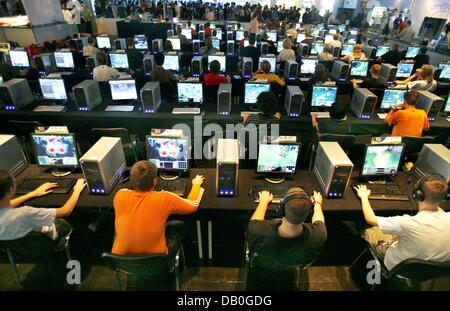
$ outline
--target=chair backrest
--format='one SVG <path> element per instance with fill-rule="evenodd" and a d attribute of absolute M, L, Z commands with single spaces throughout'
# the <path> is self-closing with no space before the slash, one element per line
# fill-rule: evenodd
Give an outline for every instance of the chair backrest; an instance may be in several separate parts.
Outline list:
<path fill-rule="evenodd" d="M 29 137 L 30 133 L 34 133 L 36 127 L 38 126 L 42 126 L 42 123 L 41 123 L 37 121 L 14 120 L 8 120 L 8 123 L 10 130 L 18 136 Z"/>
<path fill-rule="evenodd" d="M 208 102 L 209 103 L 217 103 L 217 97 L 219 86 L 220 85 L 214 86 L 208 86 L 204 85 L 203 87 L 203 91 L 204 101 Z"/>
<path fill-rule="evenodd" d="M 319 140 L 321 141 L 325 141 L 338 142 L 342 149 L 347 153 L 349 152 L 355 141 L 356 137 L 353 135 L 341 135 L 335 134 L 326 133 L 322 134 Z"/>
<path fill-rule="evenodd" d="M 168 257 L 166 254 L 158 253 L 160 254 L 136 255 L 118 255 L 110 253 L 103 253 L 101 257 L 108 266 L 114 271 L 120 270 L 126 273 L 133 274 L 137 276 L 165 276 L 169 277 L 171 270 Z"/>
<path fill-rule="evenodd" d="M 137 161 L 137 155 L 134 144 L 128 131 L 126 128 L 92 128 L 91 131 L 91 143 L 93 144 L 98 141 L 102 137 L 117 137 L 121 139 L 122 144 L 127 164 L 131 166 L 133 164 Z"/>
<path fill-rule="evenodd" d="M 413 280 L 421 282 L 440 277 L 450 276 L 450 261 L 444 262 L 438 262 L 428 261 L 416 259 L 407 259 L 399 264 L 390 271 L 390 275 L 396 275 L 404 277 Z"/>
<path fill-rule="evenodd" d="M 53 255 L 57 247 L 56 243 L 48 236 L 39 232 L 30 232 L 29 234 L 21 238 L 13 240 L 5 241 L 0 241 L 0 251 L 6 251 L 7 248 L 13 253 L 16 261 L 19 262 L 39 262 L 43 261 L 44 262 Z"/>
<path fill-rule="evenodd" d="M 434 137 L 419 137 L 407 136 L 403 136 L 402 139 L 402 143 L 405 143 L 405 147 L 404 154 L 405 157 L 420 152 L 424 144 L 429 143 L 433 143 L 435 139 Z"/>

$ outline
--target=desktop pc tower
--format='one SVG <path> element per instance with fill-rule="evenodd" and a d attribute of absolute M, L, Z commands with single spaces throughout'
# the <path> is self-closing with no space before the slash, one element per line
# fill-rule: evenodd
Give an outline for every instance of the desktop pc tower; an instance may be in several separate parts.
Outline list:
<path fill-rule="evenodd" d="M 167 32 L 167 38 L 170 38 L 174 36 L 174 32 L 173 29 L 168 29 Z"/>
<path fill-rule="evenodd" d="M 159 82 L 147 82 L 140 91 L 141 102 L 142 104 L 143 113 L 154 114 L 160 106 L 161 102 L 161 95 L 160 86 Z"/>
<path fill-rule="evenodd" d="M 230 115 L 232 98 L 232 85 L 231 83 L 227 83 L 225 84 L 220 84 L 219 86 L 217 98 L 217 111 L 218 115 L 225 116 Z"/>
<path fill-rule="evenodd" d="M 13 135 L 0 135 L 0 170 L 5 170 L 9 172 L 12 176 L 16 177 L 28 167 L 28 163 L 25 155 L 21 147 L 18 139 Z"/>
<path fill-rule="evenodd" d="M 154 55 L 146 55 L 143 60 L 143 64 L 144 72 L 146 76 L 150 76 L 154 66 Z"/>
<path fill-rule="evenodd" d="M 250 57 L 243 57 L 242 64 L 242 74 L 243 78 L 249 78 L 252 76 L 253 68 L 253 59 Z"/>
<path fill-rule="evenodd" d="M 123 172 L 127 168 L 121 139 L 116 137 L 102 137 L 86 152 L 80 160 L 81 167 L 91 194 L 109 194 L 120 180 Z"/>
<path fill-rule="evenodd" d="M 194 55 L 198 55 L 200 54 L 201 42 L 200 40 L 193 40 L 193 51 Z"/>
<path fill-rule="evenodd" d="M 353 97 L 351 102 L 350 109 L 356 117 L 363 119 L 370 119 L 378 100 L 377 96 L 369 90 L 365 88 L 356 88 L 354 91 Z"/>
<path fill-rule="evenodd" d="M 230 55 L 234 55 L 234 52 L 235 44 L 233 40 L 229 40 L 228 42 L 227 40 L 227 54 Z"/>
<path fill-rule="evenodd" d="M 321 142 L 318 143 L 316 156 L 315 159 L 313 171 L 315 176 L 324 195 L 328 198 L 342 198 L 350 180 L 353 168 L 353 164 L 337 142 Z"/>
<path fill-rule="evenodd" d="M 0 85 L 0 107 L 6 110 L 16 110 L 26 106 L 34 101 L 35 99 L 27 80 L 25 79 L 19 79 L 15 78 L 1 84 Z"/>
<path fill-rule="evenodd" d="M 227 41 L 233 41 L 234 39 L 234 32 L 232 31 L 227 31 Z"/>
<path fill-rule="evenodd" d="M 203 31 L 199 31 L 198 34 L 198 40 L 203 41 L 205 41 L 205 32 Z"/>
<path fill-rule="evenodd" d="M 238 182 L 239 160 L 239 151 L 238 140 L 234 139 L 218 139 L 217 153 L 216 180 L 216 192 L 218 196 L 232 197 L 237 195 L 238 189 Z"/>
<path fill-rule="evenodd" d="M 86 57 L 86 66 L 88 70 L 88 72 L 92 74 L 93 73 L 93 69 L 99 65 L 97 59 L 96 61 L 96 56 Z"/>
<path fill-rule="evenodd" d="M 333 64 L 331 75 L 332 78 L 336 81 L 344 81 L 346 80 L 349 69 L 349 65 L 346 63 L 342 61 L 335 61 Z"/>
<path fill-rule="evenodd" d="M 286 60 L 285 63 L 284 73 L 285 79 L 290 80 L 296 80 L 297 78 L 298 69 L 299 67 L 297 62 L 292 60 Z"/>
<path fill-rule="evenodd" d="M 261 55 L 265 55 L 269 54 L 269 46 L 267 42 L 262 42 L 260 47 L 261 51 Z"/>
<path fill-rule="evenodd" d="M 287 114 L 291 117 L 298 117 L 301 115 L 304 96 L 304 95 L 299 86 L 293 86 L 287 85 L 286 90 L 285 103 L 284 103 Z"/>
<path fill-rule="evenodd" d="M 114 46 L 115 50 L 126 50 L 127 48 L 127 43 L 126 39 L 122 38 L 119 38 L 114 40 Z"/>
<path fill-rule="evenodd" d="M 439 113 L 441 109 L 444 102 L 444 99 L 428 91 L 418 91 L 419 97 L 419 101 L 417 105 L 416 104 L 416 108 L 425 110 L 426 113 L 427 111 L 428 119 L 431 121 L 435 121 L 435 120 Z"/>
<path fill-rule="evenodd" d="M 203 71 L 203 57 L 201 56 L 194 56 L 192 59 L 191 64 L 191 69 L 193 78 L 194 77 L 200 77 Z"/>
<path fill-rule="evenodd" d="M 300 53 L 302 56 L 303 57 L 307 57 L 309 54 L 309 45 L 305 43 L 300 43 L 299 47 L 298 48 L 300 49 Z"/>
<path fill-rule="evenodd" d="M 419 178 L 428 173 L 436 173 L 441 175 L 449 181 L 450 175 L 450 150 L 441 144 L 424 144 L 420 152 L 416 161 L 415 171 L 414 172 Z"/>
<path fill-rule="evenodd" d="M 372 46 L 367 46 L 367 45 L 362 49 L 363 51 L 363 52 L 367 57 L 370 61 L 372 61 L 376 59 L 376 56 L 377 48 Z"/>
<path fill-rule="evenodd" d="M 397 72 L 397 67 L 387 63 L 382 63 L 381 65 L 380 76 L 385 80 L 387 84 L 392 84 L 395 80 L 395 79 Z"/>
<path fill-rule="evenodd" d="M 79 111 L 91 111 L 102 102 L 102 98 L 98 81 L 90 80 L 85 80 L 73 87 L 73 91 L 76 103 Z"/>
<path fill-rule="evenodd" d="M 333 52 L 332 54 L 334 58 L 334 59 L 338 59 L 340 55 L 341 51 L 341 48 L 337 46 L 334 46 L 333 48 Z"/>
<path fill-rule="evenodd" d="M 154 39 L 152 42 L 152 53 L 157 54 L 155 53 L 161 52 L 161 54 L 164 50 L 163 40 L 161 39 Z"/>
<path fill-rule="evenodd" d="M 51 73 L 56 71 L 57 69 L 55 59 L 53 53 L 44 53 L 42 54 L 36 55 L 34 58 L 37 68 L 40 74 L 43 75 Z"/>

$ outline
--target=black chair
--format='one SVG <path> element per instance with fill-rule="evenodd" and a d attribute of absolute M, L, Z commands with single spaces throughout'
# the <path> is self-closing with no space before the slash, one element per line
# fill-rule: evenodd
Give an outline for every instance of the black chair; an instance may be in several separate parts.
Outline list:
<path fill-rule="evenodd" d="M 8 125 L 10 132 L 15 134 L 24 150 L 26 156 L 29 163 L 35 163 L 35 160 L 33 156 L 34 152 L 31 142 L 30 134 L 35 132 L 35 127 L 44 126 L 39 121 L 34 121 L 10 120 L 9 119 Z"/>
<path fill-rule="evenodd" d="M 212 86 L 208 86 L 204 85 L 203 88 L 203 90 L 204 102 L 213 104 L 217 104 L 217 97 L 219 86 L 220 85 Z"/>
<path fill-rule="evenodd" d="M 340 146 L 344 151 L 344 152 L 348 154 L 353 146 L 355 142 L 356 136 L 354 135 L 333 134 L 329 133 L 323 133 L 319 139 L 319 141 L 338 142 Z M 313 145 L 312 147 L 310 159 L 310 164 L 309 166 L 310 170 L 312 169 L 314 164 L 315 156 L 317 149 L 317 145 Z"/>
<path fill-rule="evenodd" d="M 404 153 L 403 154 L 404 158 L 408 159 L 409 160 L 414 160 L 416 159 L 418 154 L 421 150 L 424 144 L 433 143 L 434 143 L 435 139 L 434 137 L 429 137 L 431 136 L 425 137 L 424 137 L 402 136 L 402 141 L 405 145 Z"/>
<path fill-rule="evenodd" d="M 176 98 L 177 91 L 174 84 L 170 83 L 160 83 L 161 97 L 164 100 L 171 100 L 175 98 Z"/>

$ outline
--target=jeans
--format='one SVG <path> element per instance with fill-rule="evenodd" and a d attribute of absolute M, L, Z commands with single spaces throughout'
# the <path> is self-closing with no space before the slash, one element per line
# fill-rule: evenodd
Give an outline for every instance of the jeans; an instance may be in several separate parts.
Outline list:
<path fill-rule="evenodd" d="M 379 227 L 372 227 L 365 230 L 363 234 L 364 239 L 367 241 L 375 252 L 376 256 L 383 261 L 387 250 L 392 243 L 396 241 L 396 237 L 392 235 L 383 233 Z"/>
<path fill-rule="evenodd" d="M 175 258 L 176 254 L 181 247 L 186 233 L 186 226 L 184 222 L 177 220 L 171 220 L 166 223 L 166 230 L 165 232 L 166 242 L 168 249 L 168 255 L 171 260 Z"/>

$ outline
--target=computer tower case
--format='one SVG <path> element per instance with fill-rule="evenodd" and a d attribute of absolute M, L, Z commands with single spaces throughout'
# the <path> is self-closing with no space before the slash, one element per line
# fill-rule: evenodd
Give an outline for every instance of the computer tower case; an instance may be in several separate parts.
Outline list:
<path fill-rule="evenodd" d="M 261 49 L 261 55 L 265 55 L 269 54 L 269 46 L 267 42 L 261 42 L 260 51 Z"/>
<path fill-rule="evenodd" d="M 159 52 L 161 52 L 161 54 L 164 50 L 163 40 L 161 39 L 156 39 L 152 40 L 152 52 L 155 54 Z"/>
<path fill-rule="evenodd" d="M 427 112 L 428 118 L 431 121 L 435 121 L 435 120 L 439 113 L 441 109 L 444 102 L 444 99 L 428 91 L 418 91 L 419 97 L 419 101 L 417 105 L 416 104 L 416 108 L 425 110 Z"/>
<path fill-rule="evenodd" d="M 234 32 L 232 31 L 227 31 L 227 41 L 233 41 L 234 39 Z"/>
<path fill-rule="evenodd" d="M 218 139 L 217 154 L 216 161 L 217 159 L 216 172 L 216 192 L 218 196 L 231 197 L 236 196 L 238 192 L 238 182 L 239 160 L 239 151 L 238 140 L 234 139 Z"/>
<path fill-rule="evenodd" d="M 160 107 L 161 103 L 161 95 L 160 86 L 159 82 L 147 82 L 140 91 L 141 101 L 142 105 L 143 113 L 151 114 L 156 113 L 157 109 Z"/>
<path fill-rule="evenodd" d="M 174 36 L 174 32 L 173 29 L 168 29 L 167 32 L 167 37 L 170 38 Z"/>
<path fill-rule="evenodd" d="M 5 170 L 9 172 L 12 176 L 16 177 L 28 167 L 28 163 L 25 155 L 21 147 L 19 140 L 14 135 L 0 134 L 0 170 Z"/>
<path fill-rule="evenodd" d="M 387 84 L 392 84 L 395 80 L 395 79 L 397 72 L 397 67 L 387 63 L 382 63 L 381 66 L 380 77 L 384 79 L 385 80 Z"/>
<path fill-rule="evenodd" d="M 203 60 L 202 56 L 195 56 L 192 58 L 191 65 L 191 72 L 193 77 L 200 77 L 203 71 Z"/>
<path fill-rule="evenodd" d="M 234 55 L 235 42 L 233 40 L 229 40 L 228 42 L 227 40 L 227 54 L 230 55 Z"/>
<path fill-rule="evenodd" d="M 251 78 L 253 69 L 253 59 L 250 57 L 243 57 L 242 64 L 242 74 L 243 78 Z"/>
<path fill-rule="evenodd" d="M 370 61 L 372 61 L 376 59 L 376 55 L 377 49 L 376 47 L 366 45 L 363 49 L 363 52 Z"/>
<path fill-rule="evenodd" d="M 33 102 L 35 99 L 27 80 L 23 79 L 15 78 L 0 84 L 0 108 L 2 107 L 6 110 L 16 110 L 24 107 Z"/>
<path fill-rule="evenodd" d="M 221 84 L 219 85 L 217 101 L 217 114 L 222 116 L 226 116 L 230 115 L 232 98 L 232 86 L 231 82 L 226 84 Z"/>
<path fill-rule="evenodd" d="M 304 96 L 304 95 L 299 86 L 294 86 L 288 85 L 286 88 L 286 92 L 285 101 L 284 105 L 288 116 L 291 117 L 298 117 L 301 115 Z"/>
<path fill-rule="evenodd" d="M 419 154 L 415 164 L 415 168 L 414 173 L 419 178 L 428 173 L 440 174 L 449 181 L 450 179 L 450 150 L 442 144 L 424 144 Z"/>
<path fill-rule="evenodd" d="M 56 63 L 55 61 L 54 54 L 52 53 L 45 53 L 37 55 L 34 58 L 39 74 L 44 75 L 57 71 Z"/>
<path fill-rule="evenodd" d="M 114 40 L 114 46 L 115 50 L 126 50 L 127 48 L 127 42 L 125 38 L 119 38 Z"/>
<path fill-rule="evenodd" d="M 346 80 L 349 69 L 349 65 L 346 63 L 342 61 L 334 61 L 332 69 L 331 76 L 335 81 L 344 81 Z"/>
<path fill-rule="evenodd" d="M 363 119 L 370 119 L 373 112 L 377 103 L 377 96 L 369 90 L 365 88 L 355 88 L 350 107 L 350 109 L 356 117 Z"/>
<path fill-rule="evenodd" d="M 284 73 L 285 79 L 290 80 L 296 80 L 299 66 L 297 62 L 292 60 L 286 60 L 285 63 Z"/>
<path fill-rule="evenodd" d="M 73 87 L 73 91 L 76 103 L 79 111 L 91 111 L 102 102 L 102 97 L 98 81 L 90 80 L 85 80 Z"/>
<path fill-rule="evenodd" d="M 143 64 L 144 72 L 146 76 L 150 76 L 154 66 L 154 55 L 146 55 L 143 60 Z"/>
<path fill-rule="evenodd" d="M 201 42 L 200 40 L 193 40 L 193 51 L 194 55 L 198 55 L 200 54 Z"/>

